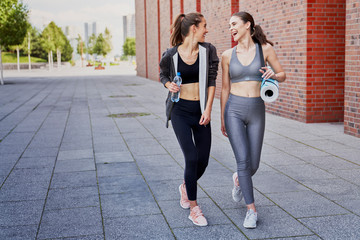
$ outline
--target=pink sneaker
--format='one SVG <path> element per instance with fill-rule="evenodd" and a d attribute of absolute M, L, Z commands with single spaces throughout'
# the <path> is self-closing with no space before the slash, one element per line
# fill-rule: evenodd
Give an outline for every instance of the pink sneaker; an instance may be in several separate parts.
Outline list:
<path fill-rule="evenodd" d="M 190 211 L 190 214 L 188 218 L 196 225 L 199 226 L 206 226 L 208 225 L 207 221 L 202 212 L 199 206 L 195 206 L 197 207 L 193 207 Z"/>
<path fill-rule="evenodd" d="M 180 196 L 181 196 L 180 202 L 180 206 L 184 209 L 189 209 L 190 207 L 190 201 L 188 199 L 187 193 L 186 191 L 185 184 L 181 184 L 179 187 Z"/>

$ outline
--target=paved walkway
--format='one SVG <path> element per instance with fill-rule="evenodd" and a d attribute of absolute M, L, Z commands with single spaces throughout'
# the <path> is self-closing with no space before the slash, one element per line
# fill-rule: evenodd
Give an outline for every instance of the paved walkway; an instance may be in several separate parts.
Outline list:
<path fill-rule="evenodd" d="M 242 223 L 246 209 L 244 203 L 234 203 L 231 198 L 232 176 L 236 166 L 233 154 L 227 139 L 220 132 L 219 101 L 215 100 L 212 117 L 213 140 L 210 163 L 205 174 L 199 181 L 198 201 L 209 222 L 209 227 L 196 227 L 187 218 L 189 212 L 180 208 L 178 186 L 182 181 L 184 161 L 172 129 L 165 129 L 164 104 L 166 91 L 159 83 L 135 76 L 131 66 L 126 65 L 103 71 L 84 69 L 75 73 L 68 69 L 49 73 L 43 70 L 28 72 L 5 72 L 7 85 L 0 87 L 0 239 L 235 239 L 355 239 L 360 239 L 360 139 L 343 134 L 343 124 L 306 124 L 268 114 L 262 160 L 259 171 L 254 178 L 255 196 L 259 214 L 258 228 L 251 230 L 244 229 Z M 110 114 L 142 113 L 141 116 L 129 118 L 119 115 L 117 119 Z"/>

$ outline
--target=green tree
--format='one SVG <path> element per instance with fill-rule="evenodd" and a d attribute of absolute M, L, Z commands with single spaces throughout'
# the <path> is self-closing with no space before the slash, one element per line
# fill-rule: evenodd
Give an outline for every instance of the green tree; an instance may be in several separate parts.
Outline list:
<path fill-rule="evenodd" d="M 27 32 L 28 21 L 27 20 L 28 14 L 28 10 L 26 5 L 20 3 L 16 0 L 0 0 L 0 64 L 1 70 L 0 81 L 2 85 L 4 84 L 3 79 L 3 72 L 2 61 L 1 46 L 20 45 L 23 41 Z"/>
<path fill-rule="evenodd" d="M 112 48 L 113 48 L 112 45 L 112 40 L 111 42 L 112 36 L 108 28 L 105 28 L 104 35 L 105 42 L 104 45 L 104 52 L 106 52 L 106 54 L 104 55 L 106 55 L 111 52 Z"/>
<path fill-rule="evenodd" d="M 56 36 L 55 30 L 52 26 L 54 25 L 50 24 L 44 28 L 44 29 L 41 34 L 41 45 L 43 49 L 47 52 L 48 56 L 49 69 L 50 71 L 53 67 L 53 51 L 57 50 L 56 49 L 55 44 L 55 34 Z"/>
<path fill-rule="evenodd" d="M 100 33 L 98 37 L 97 36 L 95 44 L 93 48 L 93 53 L 97 54 L 98 55 L 106 56 L 107 55 L 106 42 L 105 38 L 104 38 L 102 33 Z"/>
<path fill-rule="evenodd" d="M 125 43 L 123 45 L 123 52 L 125 56 L 135 56 L 136 54 L 136 45 L 135 38 L 126 38 Z"/>
<path fill-rule="evenodd" d="M 93 57 L 94 51 L 94 47 L 96 43 L 97 38 L 95 34 L 93 34 L 89 37 L 87 45 L 85 49 L 85 52 L 91 55 L 92 55 L 92 56 L 94 60 L 94 55 Z"/>

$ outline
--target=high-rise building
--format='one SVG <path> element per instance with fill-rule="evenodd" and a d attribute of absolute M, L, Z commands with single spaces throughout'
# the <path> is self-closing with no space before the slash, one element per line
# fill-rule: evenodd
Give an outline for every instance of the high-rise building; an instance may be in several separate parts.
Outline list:
<path fill-rule="evenodd" d="M 131 37 L 135 38 L 135 14 L 133 14 L 129 15 L 123 16 L 123 40 L 125 43 L 125 41 L 127 37 Z"/>
<path fill-rule="evenodd" d="M 97 35 L 97 32 L 96 29 L 97 31 L 96 26 L 97 26 L 95 21 L 94 23 L 93 21 L 92 26 L 92 34 Z"/>

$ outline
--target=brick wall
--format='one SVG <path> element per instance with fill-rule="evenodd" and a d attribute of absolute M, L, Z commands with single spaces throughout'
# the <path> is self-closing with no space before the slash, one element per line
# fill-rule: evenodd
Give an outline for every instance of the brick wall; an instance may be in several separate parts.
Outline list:
<path fill-rule="evenodd" d="M 347 18 L 346 27 L 346 35 L 345 39 L 346 43 L 345 74 L 345 104 L 344 123 L 344 127 L 345 133 L 359 137 L 360 137 L 360 14 L 359 16 L 360 8 L 360 4 L 358 0 L 347 0 L 346 13 Z"/>
<path fill-rule="evenodd" d="M 137 48 L 137 57 L 138 75 L 145 76 L 146 72 L 145 54 L 147 54 L 148 78 L 158 81 L 158 69 L 159 47 L 161 53 L 169 47 L 170 25 L 183 8 L 185 13 L 194 12 L 200 9 L 207 21 L 209 32 L 205 40 L 216 46 L 219 58 L 224 51 L 234 45 L 228 29 L 228 22 L 233 12 L 240 11 L 248 11 L 253 15 L 256 24 L 260 25 L 269 39 L 274 43 L 274 48 L 281 63 L 287 74 L 287 81 L 280 84 L 280 98 L 273 103 L 267 103 L 266 108 L 268 112 L 307 123 L 314 122 L 336 122 L 344 120 L 346 133 L 359 136 L 360 115 L 359 96 L 359 28 L 359 0 L 353 0 L 341 0 L 285 0 L 281 1 L 245 0 L 159 0 L 160 20 L 160 27 L 157 21 L 157 0 L 146 0 L 147 8 L 147 41 L 146 50 L 144 35 L 144 0 L 136 0 Z M 217 82 L 216 97 L 220 97 L 221 85 L 221 64 L 219 68 Z M 347 30 L 345 39 L 345 26 L 347 18 Z"/>
<path fill-rule="evenodd" d="M 273 103 L 266 103 L 266 110 L 271 113 L 300 121 L 305 121 L 306 109 L 306 3 L 303 1 L 293 1 L 289 0 L 285 1 L 274 1 L 268 2 L 260 0 L 249 1 L 239 0 L 240 11 L 246 11 L 252 14 L 256 24 L 261 26 L 268 39 L 274 43 L 274 48 L 281 64 L 288 77 L 285 82 L 280 84 L 280 95 L 278 100 Z"/>
<path fill-rule="evenodd" d="M 145 33 L 145 28 L 140 26 L 144 26 L 145 24 L 144 0 L 135 0 L 135 7 L 136 15 L 135 13 L 136 33 L 136 57 L 137 71 L 137 75 L 143 77 L 147 78 L 146 67 L 146 53 L 145 46 L 146 48 Z"/>
<path fill-rule="evenodd" d="M 221 61 L 221 54 L 227 49 L 231 48 L 231 35 L 229 31 L 229 19 L 231 15 L 231 0 L 224 1 L 220 5 L 218 0 L 203 0 L 201 4 L 201 8 L 203 16 L 206 18 L 209 32 L 208 33 L 206 39 L 207 42 L 211 42 L 216 47 L 219 58 Z M 216 85 L 216 91 L 215 95 L 218 99 L 220 97 L 221 89 L 221 80 L 222 78 L 221 63 L 219 63 L 219 68 L 217 80 Z"/>
<path fill-rule="evenodd" d="M 306 122 L 330 122 L 343 121 L 344 111 L 344 79 L 345 57 L 345 44 L 344 40 L 345 36 L 345 1 L 327 0 L 329 1 L 313 0 L 308 0 L 307 5 L 307 69 L 307 73 Z"/>

